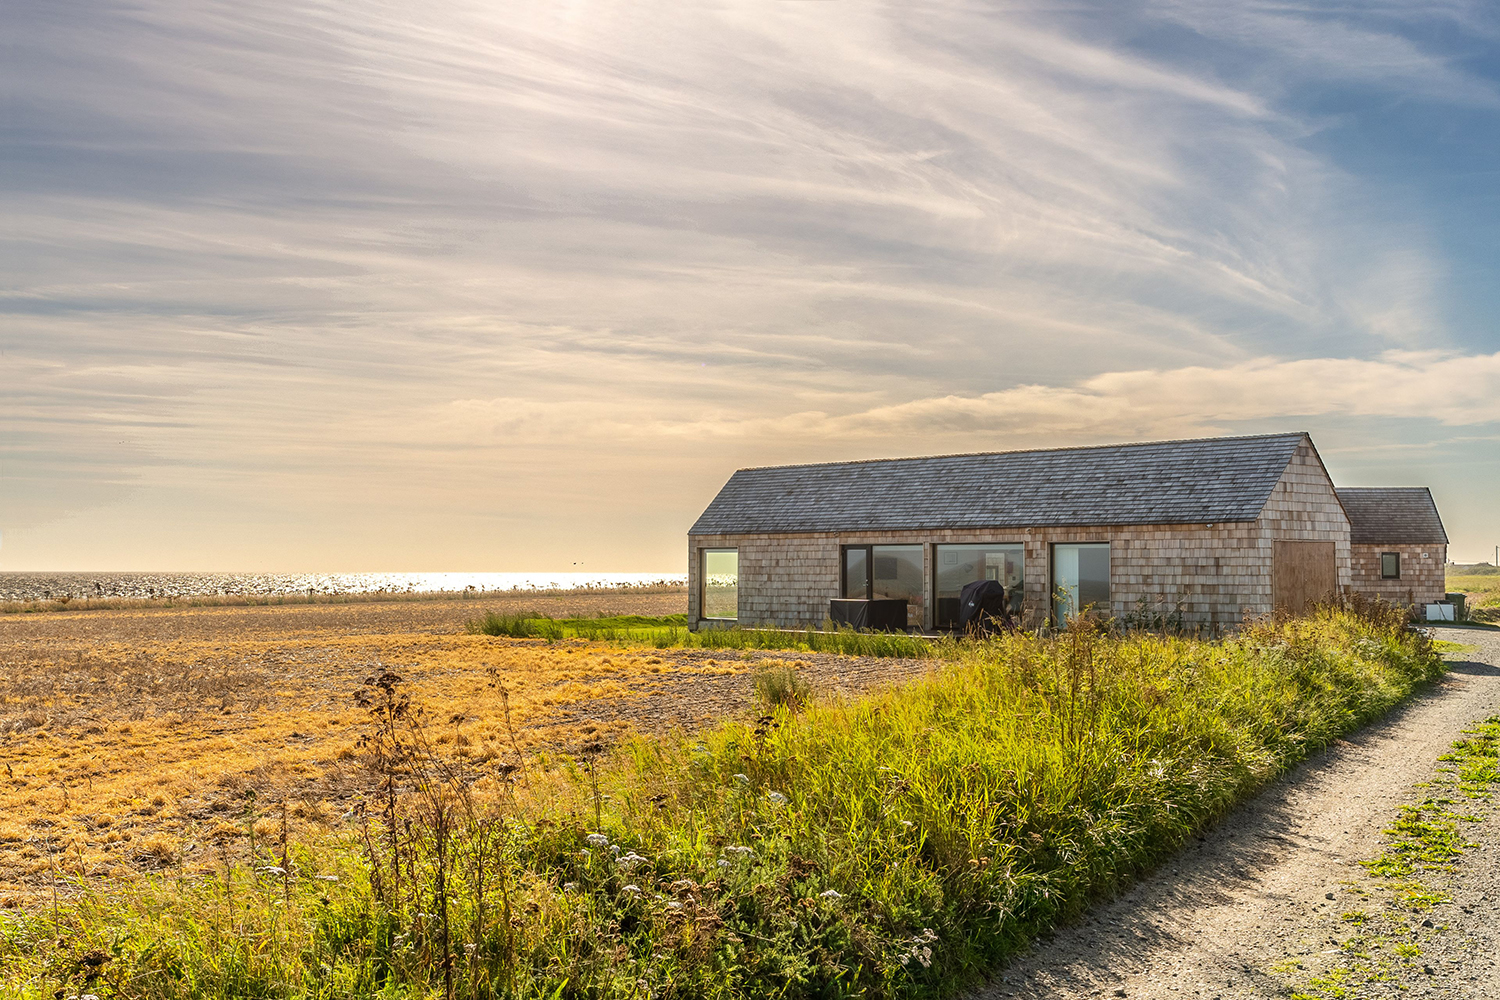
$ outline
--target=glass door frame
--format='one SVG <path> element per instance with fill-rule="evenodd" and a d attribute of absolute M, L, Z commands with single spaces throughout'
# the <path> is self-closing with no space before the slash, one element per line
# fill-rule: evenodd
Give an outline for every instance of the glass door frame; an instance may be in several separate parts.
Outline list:
<path fill-rule="evenodd" d="M 1106 553 L 1106 586 L 1109 591 L 1109 601 L 1113 601 L 1113 586 L 1114 552 L 1111 540 L 1098 540 L 1050 542 L 1047 547 L 1049 592 L 1048 597 L 1048 618 L 1056 628 L 1064 628 L 1067 620 L 1058 620 L 1058 584 L 1057 550 L 1061 547 L 1078 547 L 1087 546 L 1104 548 Z M 1083 609 L 1071 608 L 1071 613 L 1076 614 Z M 1095 607 L 1094 603 L 1084 607 Z"/>
<path fill-rule="evenodd" d="M 933 548 L 929 542 L 876 542 L 874 543 L 840 544 L 840 598 L 874 600 L 875 575 L 874 550 L 880 548 L 904 548 L 920 550 L 922 566 L 920 571 L 921 587 L 918 593 L 922 622 L 908 627 L 924 629 L 929 627 L 931 612 L 927 589 L 930 585 L 928 568 Z M 865 574 L 864 597 L 850 597 L 848 587 L 848 553 L 852 550 L 862 551 L 864 556 Z"/>

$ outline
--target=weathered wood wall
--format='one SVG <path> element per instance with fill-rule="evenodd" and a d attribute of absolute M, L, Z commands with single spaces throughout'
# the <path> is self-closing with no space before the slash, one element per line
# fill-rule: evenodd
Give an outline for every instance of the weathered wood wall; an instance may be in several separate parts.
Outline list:
<path fill-rule="evenodd" d="M 1406 605 L 1423 604 L 1444 599 L 1446 591 L 1446 545 L 1438 544 L 1414 545 L 1360 545 L 1352 546 L 1353 567 L 1352 580 L 1353 589 L 1367 596 Z M 1401 556 L 1401 577 L 1397 579 L 1382 579 L 1380 554 L 1397 551 Z"/>

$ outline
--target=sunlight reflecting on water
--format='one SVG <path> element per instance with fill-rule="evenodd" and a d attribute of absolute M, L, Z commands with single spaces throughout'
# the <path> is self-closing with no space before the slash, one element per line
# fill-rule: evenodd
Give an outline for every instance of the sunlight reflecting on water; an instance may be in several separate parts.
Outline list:
<path fill-rule="evenodd" d="M 471 589 L 482 592 L 624 587 L 658 584 L 684 585 L 685 575 L 641 573 L 481 573 L 437 572 L 419 573 L 0 573 L 0 602 L 93 597 L 122 597 L 133 598 L 220 595 L 241 595 L 455 592 Z"/>

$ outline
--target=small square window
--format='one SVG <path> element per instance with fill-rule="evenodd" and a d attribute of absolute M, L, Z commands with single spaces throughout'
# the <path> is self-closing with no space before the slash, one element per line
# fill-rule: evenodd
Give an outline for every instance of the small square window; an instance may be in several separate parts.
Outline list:
<path fill-rule="evenodd" d="M 1395 552 L 1381 553 L 1381 573 L 1382 579 L 1400 579 L 1400 554 Z"/>

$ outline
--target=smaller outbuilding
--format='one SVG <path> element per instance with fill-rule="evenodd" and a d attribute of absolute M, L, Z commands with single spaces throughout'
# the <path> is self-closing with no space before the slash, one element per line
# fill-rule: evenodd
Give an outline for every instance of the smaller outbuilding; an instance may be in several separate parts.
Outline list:
<path fill-rule="evenodd" d="M 1336 491 L 1350 521 L 1351 585 L 1355 592 L 1399 604 L 1420 606 L 1445 600 L 1445 572 L 1448 538 L 1430 490 L 1424 487 L 1391 487 L 1341 488 Z"/>

